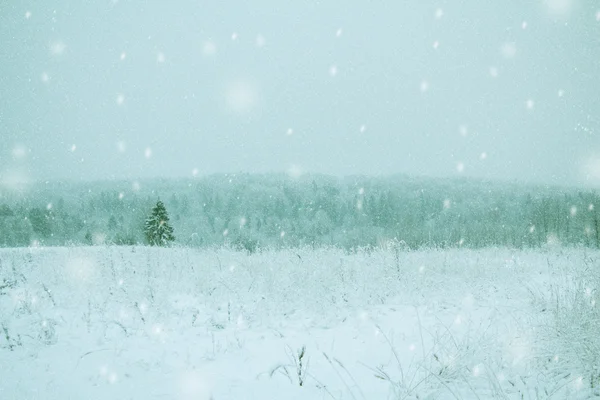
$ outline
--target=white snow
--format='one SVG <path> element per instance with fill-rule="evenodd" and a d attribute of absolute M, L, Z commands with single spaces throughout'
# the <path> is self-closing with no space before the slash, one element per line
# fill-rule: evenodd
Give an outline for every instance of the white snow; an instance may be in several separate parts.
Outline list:
<path fill-rule="evenodd" d="M 537 393 L 553 393 L 556 398 L 585 399 L 593 393 L 586 371 L 578 369 L 572 353 L 549 341 L 543 330 L 549 316 L 550 284 L 575 285 L 574 264 L 598 258 L 599 252 L 562 249 L 556 252 L 498 249 L 480 250 L 436 250 L 404 252 L 398 258 L 394 250 L 359 251 L 353 254 L 334 249 L 298 249 L 247 254 L 226 249 L 205 250 L 132 247 L 90 247 L 86 248 L 37 248 L 0 250 L 0 362 L 2 398 L 172 399 L 340 399 L 493 398 L 529 398 Z M 583 288 L 588 304 L 596 294 L 591 282 Z M 568 276 L 553 274 L 570 267 Z M 305 348 L 301 368 L 298 354 Z"/>

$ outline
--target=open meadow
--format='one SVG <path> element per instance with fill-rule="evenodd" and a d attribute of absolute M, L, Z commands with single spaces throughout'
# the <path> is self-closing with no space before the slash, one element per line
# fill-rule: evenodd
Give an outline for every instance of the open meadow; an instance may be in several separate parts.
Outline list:
<path fill-rule="evenodd" d="M 483 250 L 454 249 L 409 251 L 392 247 L 349 252 L 333 248 L 262 251 L 253 254 L 222 248 L 208 249 L 129 247 L 65 247 L 0 249 L 0 398 L 5 399 L 351 399 L 585 399 L 600 395 L 600 313 L 596 304 L 600 282 L 600 252 L 581 249 L 551 248 L 532 250 L 489 249 Z"/>

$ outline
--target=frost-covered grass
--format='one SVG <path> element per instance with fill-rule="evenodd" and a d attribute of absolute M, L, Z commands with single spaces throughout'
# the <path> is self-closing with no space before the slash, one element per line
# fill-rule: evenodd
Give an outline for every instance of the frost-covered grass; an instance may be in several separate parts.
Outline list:
<path fill-rule="evenodd" d="M 599 312 L 595 303 L 600 285 L 600 253 L 573 249 L 518 251 L 503 249 L 476 250 L 435 250 L 403 252 L 381 249 L 348 254 L 338 249 L 294 249 L 283 251 L 265 251 L 250 255 L 227 249 L 204 250 L 131 247 L 86 247 L 0 250 L 0 398 L 29 399 L 97 398 L 134 399 L 162 398 L 167 399 L 342 399 L 587 398 L 598 392 Z"/>

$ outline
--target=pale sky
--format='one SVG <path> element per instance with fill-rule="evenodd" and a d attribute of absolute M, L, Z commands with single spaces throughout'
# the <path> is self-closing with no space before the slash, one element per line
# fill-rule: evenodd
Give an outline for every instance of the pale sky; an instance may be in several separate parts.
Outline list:
<path fill-rule="evenodd" d="M 0 1 L 0 182 L 129 178 L 200 176 L 218 172 L 271 172 L 385 175 L 400 173 L 431 176 L 459 176 L 552 183 L 600 184 L 600 2 L 592 0 L 402 1 L 126 1 L 15 1 Z"/>

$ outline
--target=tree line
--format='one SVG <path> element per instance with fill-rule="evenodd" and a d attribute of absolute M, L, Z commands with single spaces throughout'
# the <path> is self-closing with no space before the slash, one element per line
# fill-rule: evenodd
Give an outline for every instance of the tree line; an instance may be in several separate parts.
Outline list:
<path fill-rule="evenodd" d="M 3 192 L 0 197 L 0 246 L 15 247 L 36 244 L 47 245 L 154 244 L 147 234 L 147 222 L 160 198 L 177 237 L 174 243 L 191 246 L 211 246 L 227 244 L 253 251 L 260 247 L 320 246 L 329 245 L 350 248 L 381 245 L 391 240 L 401 241 L 411 248 L 428 247 L 468 247 L 477 248 L 489 246 L 536 247 L 554 243 L 565 245 L 600 247 L 600 197 L 596 191 L 452 179 L 419 179 L 400 176 L 386 178 L 309 176 L 294 179 L 281 175 L 222 174 L 192 180 L 129 182 L 105 182 L 72 184 L 60 183 L 35 186 L 25 193 Z"/>

